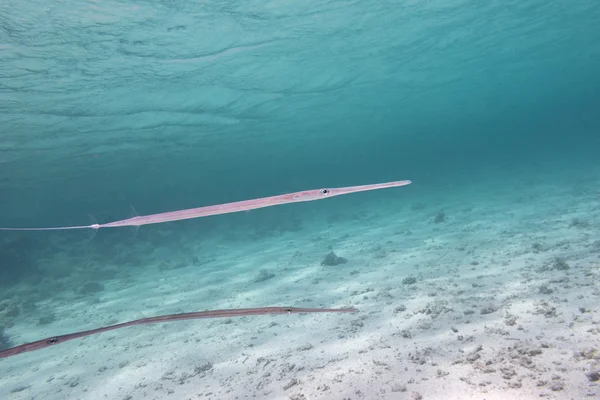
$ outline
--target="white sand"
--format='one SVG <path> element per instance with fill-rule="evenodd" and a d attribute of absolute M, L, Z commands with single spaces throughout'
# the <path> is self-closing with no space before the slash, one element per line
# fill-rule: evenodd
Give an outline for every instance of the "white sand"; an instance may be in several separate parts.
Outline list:
<path fill-rule="evenodd" d="M 94 301 L 61 299 L 54 323 L 37 327 L 35 317 L 22 316 L 8 332 L 16 343 L 151 315 L 221 308 L 277 306 L 322 307 L 357 306 L 358 314 L 311 314 L 188 321 L 123 329 L 0 360 L 0 398 L 21 399 L 325 399 L 571 399 L 600 398 L 600 386 L 585 374 L 600 370 L 600 318 L 598 311 L 600 260 L 600 181 L 564 185 L 549 180 L 533 184 L 517 177 L 496 191 L 481 183 L 460 191 L 443 189 L 433 197 L 418 199 L 398 190 L 395 200 L 369 201 L 350 211 L 339 210 L 339 219 L 329 224 L 324 216 L 307 220 L 302 231 L 232 244 L 219 237 L 197 249 L 201 266 L 188 262 L 195 250 L 193 237 L 181 258 L 186 267 L 160 272 L 156 266 L 147 266 L 148 273 L 129 282 L 112 280 Z M 336 266 L 320 266 L 330 247 L 350 262 Z M 131 251 L 154 251 L 159 264 L 161 252 L 139 241 Z M 263 282 L 254 282 L 263 268 L 276 276 Z M 432 222 L 441 208 L 447 217 L 443 223 Z M 563 257 L 569 269 L 562 269 L 555 257 Z M 406 277 L 415 277 L 416 284 L 403 284 Z M 47 305 L 56 309 L 58 300 Z"/>

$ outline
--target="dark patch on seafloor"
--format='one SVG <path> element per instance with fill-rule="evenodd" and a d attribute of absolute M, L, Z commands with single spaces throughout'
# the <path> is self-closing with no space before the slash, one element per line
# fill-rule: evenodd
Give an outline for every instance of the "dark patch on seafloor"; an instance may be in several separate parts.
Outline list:
<path fill-rule="evenodd" d="M 0 245 L 0 286 L 4 287 L 13 285 L 17 282 L 34 280 L 40 277 L 40 271 L 38 266 L 34 254 L 38 245 L 37 241 L 30 237 L 20 237 L 4 243 Z"/>
<path fill-rule="evenodd" d="M 347 263 L 348 260 L 344 257 L 338 256 L 332 251 L 330 251 L 321 262 L 322 267 L 323 266 L 336 266 L 338 265 Z"/>
<path fill-rule="evenodd" d="M 4 350 L 9 348 L 12 347 L 9 337 L 5 334 L 3 326 L 0 326 L 0 350 Z"/>

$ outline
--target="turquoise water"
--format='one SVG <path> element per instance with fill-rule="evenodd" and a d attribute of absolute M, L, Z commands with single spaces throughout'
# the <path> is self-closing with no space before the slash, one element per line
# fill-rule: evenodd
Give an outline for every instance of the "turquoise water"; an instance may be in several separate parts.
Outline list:
<path fill-rule="evenodd" d="M 87 225 L 89 213 L 100 223 L 132 217 L 131 205 L 142 215 L 313 189 L 411 179 L 411 186 L 234 214 L 128 229 L 102 230 L 90 241 L 89 232 L 0 232 L 0 303 L 0 327 L 4 327 L 3 347 L 146 316 L 207 309 L 283 305 L 311 307 L 357 306 L 361 315 L 245 319 L 232 325 L 209 323 L 212 353 L 200 355 L 213 365 L 200 384 L 173 385 L 170 379 L 151 391 L 156 398 L 167 398 L 174 389 L 177 397 L 234 398 L 405 398 L 418 392 L 429 398 L 475 398 L 486 390 L 489 398 L 536 398 L 545 390 L 552 396 L 600 395 L 583 372 L 555 379 L 540 372 L 545 366 L 554 372 L 552 353 L 538 364 L 538 380 L 567 382 L 560 391 L 523 377 L 522 387 L 508 387 L 500 375 L 484 373 L 493 383 L 468 385 L 448 353 L 405 371 L 405 365 L 425 344 L 466 318 L 457 304 L 478 304 L 494 287 L 505 312 L 472 316 L 470 324 L 502 322 L 507 313 L 521 315 L 501 296 L 515 289 L 522 303 L 553 300 L 556 307 L 573 298 L 562 317 L 569 321 L 579 308 L 597 309 L 596 283 L 584 285 L 598 266 L 600 110 L 600 5 L 591 0 L 557 1 L 237 1 L 215 2 L 140 1 L 78 1 L 28 2 L 9 0 L 0 3 L 0 227 Z M 194 350 L 173 353 L 183 326 L 198 341 L 206 340 L 204 320 L 176 326 L 143 328 L 14 357 L 0 361 L 0 392 L 15 398 L 144 398 L 137 373 L 145 362 L 147 382 L 159 382 L 165 373 L 193 370 Z M 418 321 L 396 316 L 401 304 L 417 317 L 432 291 L 442 293 L 453 310 L 411 341 L 397 332 L 420 326 Z M 556 321 L 530 321 L 511 333 L 524 342 L 535 340 L 535 326 L 555 333 L 544 340 L 592 329 L 594 314 L 582 313 L 575 320 L 585 325 L 573 328 Z M 569 261 L 571 284 L 540 300 L 539 285 L 565 278 L 531 272 L 559 256 Z M 571 358 L 559 360 L 573 370 L 600 370 L 595 357 Z M 479 287 L 467 282 L 462 294 L 450 280 L 488 274 L 495 278 Z M 319 264 L 331 249 L 350 261 L 333 272 Z M 376 373 L 367 351 L 373 342 L 391 344 L 372 357 L 390 367 Z M 272 360 L 295 359 L 295 378 L 280 371 L 283 361 L 263 366 L 266 348 Z M 282 382 L 246 372 L 241 354 Z M 580 346 L 562 341 L 549 345 L 559 354 L 577 352 Z M 314 348 L 291 355 L 285 352 L 293 338 Z M 597 335 L 583 333 L 572 340 L 594 347 L 599 345 Z M 482 351 L 507 345 L 503 339 L 488 335 Z M 416 289 L 407 290 L 403 278 L 417 277 Z M 138 349 L 157 339 L 152 355 Z M 128 366 L 115 367 L 127 347 Z M 349 371 L 361 367 L 364 373 L 354 379 Z M 216 339 L 232 334 L 229 347 Z M 447 391 L 431 386 L 442 378 Z M 394 390 L 394 385 L 408 385 L 408 391 Z M 337 362 L 321 360 L 323 352 Z M 98 367 L 109 368 L 99 379 Z M 291 378 L 299 381 L 285 389 Z"/>

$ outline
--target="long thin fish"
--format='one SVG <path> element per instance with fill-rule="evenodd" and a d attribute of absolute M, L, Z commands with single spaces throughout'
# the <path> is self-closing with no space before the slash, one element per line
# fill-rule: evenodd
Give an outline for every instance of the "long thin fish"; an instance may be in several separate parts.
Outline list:
<path fill-rule="evenodd" d="M 316 189 L 256 199 L 202 207 L 135 217 L 103 224 L 96 224 L 81 226 L 49 227 L 45 228 L 0 228 L 3 231 L 46 231 L 57 230 L 90 229 L 111 228 L 131 226 L 138 227 L 144 225 L 161 223 L 244 211 L 290 203 L 312 201 L 347 194 L 403 186 L 410 184 L 411 180 L 403 180 L 384 183 L 326 189 Z"/>
<path fill-rule="evenodd" d="M 169 322 L 194 319 L 209 318 L 236 317 L 260 315 L 273 314 L 277 315 L 282 314 L 312 313 L 355 312 L 359 310 L 353 308 L 328 309 L 318 308 L 271 307 L 264 307 L 262 308 L 229 309 L 164 315 L 140 319 L 95 329 L 51 337 L 0 351 L 0 358 L 5 358 L 32 351 L 39 350 L 79 338 L 117 329 L 138 325 L 152 324 L 162 322 Z"/>

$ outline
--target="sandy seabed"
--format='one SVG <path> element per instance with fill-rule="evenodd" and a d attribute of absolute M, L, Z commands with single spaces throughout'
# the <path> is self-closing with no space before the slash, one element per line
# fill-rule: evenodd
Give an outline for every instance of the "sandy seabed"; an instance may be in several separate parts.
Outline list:
<path fill-rule="evenodd" d="M 154 315 L 210 309 L 275 306 L 318 307 L 356 306 L 358 313 L 282 315 L 187 321 L 135 327 L 96 335 L 35 352 L 0 360 L 0 399 L 285 399 L 298 400 L 331 399 L 600 399 L 600 316 L 598 311 L 600 263 L 600 184 L 561 185 L 551 180 L 530 184 L 516 180 L 513 186 L 495 190 L 483 185 L 459 194 L 448 189 L 428 198 L 405 200 L 400 189 L 396 203 L 359 204 L 335 217 L 304 223 L 300 230 L 254 240 L 232 242 L 222 237 L 196 245 L 192 236 L 179 254 L 168 254 L 139 240 L 135 250 L 154 253 L 157 264 L 144 266 L 145 273 L 102 281 L 104 289 L 88 296 L 61 296 L 38 305 L 34 314 L 20 313 L 6 331 L 14 344 Z M 330 251 L 348 261 L 334 265 L 322 262 Z M 51 308 L 54 318 L 41 326 L 38 320 Z"/>

